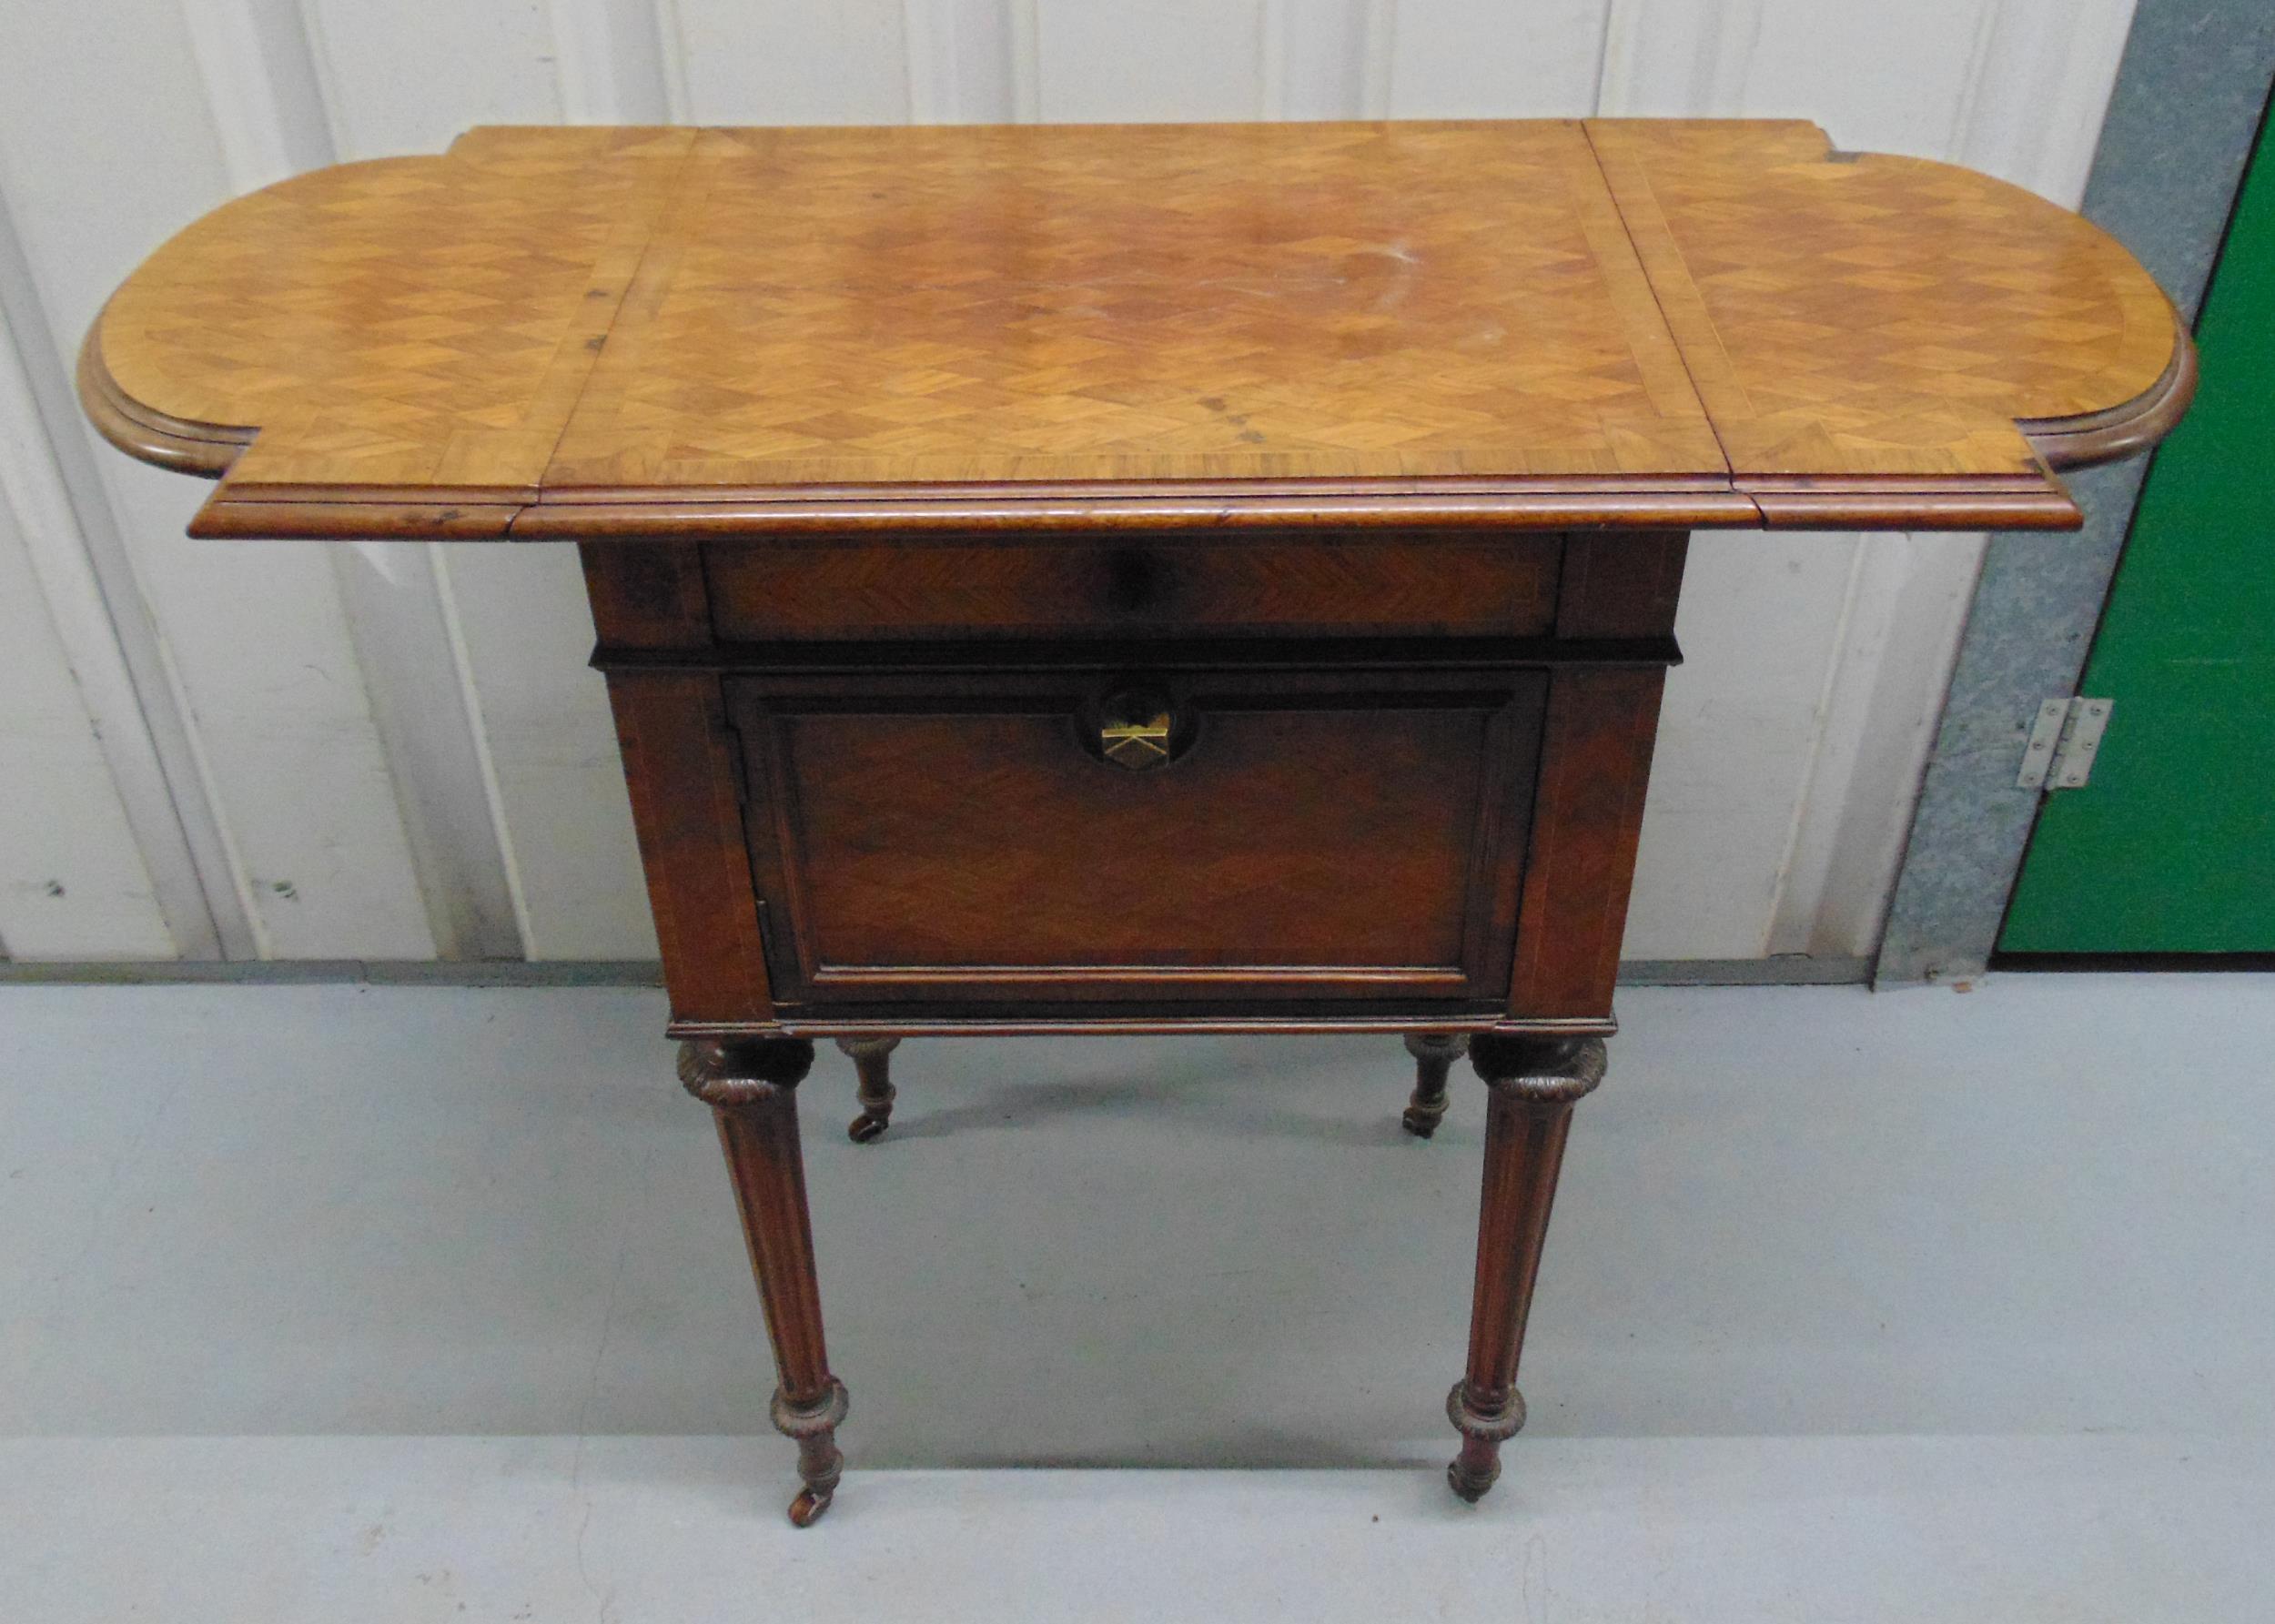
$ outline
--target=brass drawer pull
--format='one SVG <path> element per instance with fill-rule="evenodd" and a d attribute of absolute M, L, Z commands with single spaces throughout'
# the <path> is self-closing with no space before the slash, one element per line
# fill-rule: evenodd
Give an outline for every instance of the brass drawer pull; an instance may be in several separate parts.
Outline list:
<path fill-rule="evenodd" d="M 1126 690 L 1110 695 L 1102 702 L 1098 735 L 1101 752 L 1107 760 L 1127 770 L 1141 771 L 1167 764 L 1172 757 L 1172 719 L 1168 701 L 1160 695 Z"/>

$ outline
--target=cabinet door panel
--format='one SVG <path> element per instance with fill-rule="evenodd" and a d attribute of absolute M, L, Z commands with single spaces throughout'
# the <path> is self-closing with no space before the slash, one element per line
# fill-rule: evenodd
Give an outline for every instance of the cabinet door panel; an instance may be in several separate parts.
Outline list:
<path fill-rule="evenodd" d="M 1130 999 L 1302 1003 L 1387 997 L 1494 1007 L 1505 997 L 1545 684 L 1538 671 L 1451 673 L 1224 671 L 1102 678 L 1096 672 L 730 678 L 728 708 L 744 745 L 746 817 L 779 1003 L 956 1002 L 963 1005 Z M 1148 694 L 1170 719 L 1167 763 L 1131 771 L 1106 756 L 1098 731 L 1127 692 Z"/>

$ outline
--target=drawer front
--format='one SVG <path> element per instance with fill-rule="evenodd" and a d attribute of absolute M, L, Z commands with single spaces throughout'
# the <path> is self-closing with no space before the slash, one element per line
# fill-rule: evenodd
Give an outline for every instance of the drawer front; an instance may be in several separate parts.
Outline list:
<path fill-rule="evenodd" d="M 1544 634 L 1553 627 L 1562 543 L 1556 537 L 1426 533 L 1390 536 L 1117 539 L 1107 535 L 925 540 L 847 538 L 707 545 L 705 564 L 713 633 L 724 642 L 850 639 L 915 640 L 972 634 L 1008 637 L 1133 635 L 1149 632 L 1522 636 Z"/>
<path fill-rule="evenodd" d="M 960 1013 L 1135 999 L 1278 1006 L 1370 999 L 1498 1010 L 1506 999 L 1546 680 L 1538 670 L 1491 672 L 1181 671 L 1158 679 L 1090 672 L 729 677 L 724 693 L 743 760 L 745 822 L 777 1005 L 955 1006 Z"/>

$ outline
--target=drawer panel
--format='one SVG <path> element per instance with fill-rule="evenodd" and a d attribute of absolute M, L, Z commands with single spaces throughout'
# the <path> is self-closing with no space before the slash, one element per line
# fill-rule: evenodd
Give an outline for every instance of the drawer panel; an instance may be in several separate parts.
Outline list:
<path fill-rule="evenodd" d="M 1496 1008 L 1505 1002 L 1545 686 L 1539 671 L 1355 673 L 1224 671 L 1103 677 L 1095 672 L 730 676 L 724 690 L 743 759 L 745 819 L 777 1005 L 955 1004 L 964 1011 L 1057 1002 L 1396 999 Z M 1166 713 L 1168 761 L 1134 770 L 1108 758 L 1102 726 Z"/>
<path fill-rule="evenodd" d="M 803 639 L 924 639 L 974 633 L 1006 637 L 1127 635 L 1169 630 L 1204 633 L 1540 635 L 1552 629 L 1562 544 L 1556 536 L 1425 532 L 1389 536 L 992 537 L 931 540 L 839 538 L 707 545 L 705 558 L 713 632 L 727 643 Z"/>

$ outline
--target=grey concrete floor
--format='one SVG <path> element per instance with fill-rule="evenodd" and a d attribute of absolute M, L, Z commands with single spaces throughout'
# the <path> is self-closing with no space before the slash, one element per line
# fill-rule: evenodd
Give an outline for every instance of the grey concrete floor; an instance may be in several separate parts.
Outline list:
<path fill-rule="evenodd" d="M 1394 1039 L 910 1043 L 899 1053 L 900 1119 L 881 1145 L 850 1146 L 851 1064 L 829 1051 L 802 1093 L 834 1367 L 853 1390 L 847 1486 L 823 1526 L 797 1536 L 780 1521 L 791 1456 L 763 1418 L 772 1375 L 713 1139 L 671 1078 L 659 994 L 636 989 L 0 987 L 0 1595 L 25 1619 L 1431 1616 L 1502 1619 L 2267 1619 L 2275 1572 L 2261 1533 L 2275 1498 L 2275 979 L 2003 976 L 1972 994 L 1748 988 L 1631 990 L 1608 1084 L 1580 1110 L 1525 1365 L 1532 1420 L 1494 1496 L 1473 1512 L 1444 1495 L 1442 1396 L 1461 1355 L 1482 1106 L 1470 1078 L 1433 1144 L 1396 1130 L 1408 1065 Z"/>

